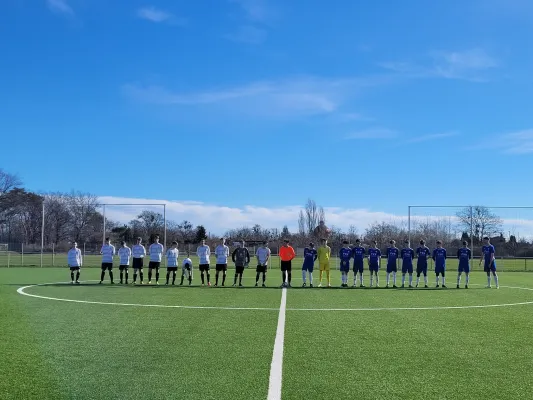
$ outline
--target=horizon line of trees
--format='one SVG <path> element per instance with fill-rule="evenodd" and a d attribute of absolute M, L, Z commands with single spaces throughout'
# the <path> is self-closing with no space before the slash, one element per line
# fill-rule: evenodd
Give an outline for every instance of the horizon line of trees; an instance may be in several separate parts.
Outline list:
<path fill-rule="evenodd" d="M 77 191 L 65 192 L 35 193 L 24 188 L 19 177 L 0 169 L 0 243 L 23 243 L 27 245 L 40 245 L 43 220 L 43 203 L 45 208 L 44 221 L 44 247 L 66 247 L 73 241 L 98 245 L 103 239 L 103 218 L 97 196 Z M 463 240 L 472 241 L 477 247 L 484 236 L 489 236 L 498 248 L 498 255 L 519 256 L 533 253 L 532 245 L 524 238 L 517 240 L 515 234 L 506 239 L 502 232 L 503 220 L 485 206 L 473 206 L 459 210 L 453 218 L 412 218 L 410 235 L 413 248 L 422 237 L 431 247 L 437 239 L 443 240 L 451 249 L 460 247 Z M 295 247 L 304 247 L 311 241 L 316 241 L 313 232 L 321 219 L 327 223 L 324 209 L 309 198 L 298 216 L 298 232 L 291 233 L 286 225 L 280 229 L 267 229 L 258 224 L 226 230 L 223 235 L 230 242 L 243 239 L 248 242 L 258 242 L 266 240 L 274 243 L 288 238 Z M 344 231 L 340 227 L 330 226 L 329 242 L 333 249 L 340 248 L 344 239 L 353 244 L 357 238 L 368 244 L 375 239 L 380 247 L 387 246 L 390 240 L 395 240 L 400 247 L 408 236 L 407 219 L 376 221 L 360 232 L 354 224 Z M 151 242 L 157 233 L 163 239 L 164 229 L 164 219 L 162 214 L 151 210 L 141 210 L 137 216 L 127 223 L 121 223 L 106 218 L 106 234 L 115 242 L 123 240 L 130 244 L 139 236 L 146 242 Z M 213 245 L 221 235 L 210 235 L 204 225 L 195 226 L 191 221 L 176 222 L 167 218 L 167 245 L 176 240 L 181 243 L 189 244 L 198 243 L 204 238 Z"/>

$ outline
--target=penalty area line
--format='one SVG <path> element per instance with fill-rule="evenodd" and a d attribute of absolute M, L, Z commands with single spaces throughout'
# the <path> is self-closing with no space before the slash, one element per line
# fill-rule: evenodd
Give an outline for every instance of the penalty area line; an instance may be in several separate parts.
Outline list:
<path fill-rule="evenodd" d="M 286 316 L 287 289 L 283 287 L 282 291 L 281 304 L 280 304 L 278 321 L 274 346 L 269 379 L 269 387 L 267 400 L 281 400 L 282 382 L 283 357 L 284 349 L 285 320 Z"/>

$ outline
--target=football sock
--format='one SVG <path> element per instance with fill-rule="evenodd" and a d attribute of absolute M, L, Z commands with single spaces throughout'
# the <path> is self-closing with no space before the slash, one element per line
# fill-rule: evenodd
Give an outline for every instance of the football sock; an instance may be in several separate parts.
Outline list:
<path fill-rule="evenodd" d="M 128 283 L 128 280 L 129 274 L 127 269 L 125 272 L 125 282 Z"/>
<path fill-rule="evenodd" d="M 287 277 L 288 283 L 290 286 L 292 279 L 292 272 L 287 272 Z"/>
<path fill-rule="evenodd" d="M 302 276 L 303 282 L 305 285 L 306 281 L 306 270 L 302 270 Z"/>
<path fill-rule="evenodd" d="M 120 275 L 120 282 L 123 282 L 123 273 L 121 270 Z"/>
<path fill-rule="evenodd" d="M 390 282 L 390 273 L 387 273 L 386 276 L 386 285 L 388 286 Z"/>
<path fill-rule="evenodd" d="M 412 286 L 413 276 L 411 273 L 409 276 L 409 286 Z"/>
<path fill-rule="evenodd" d="M 148 281 L 151 281 L 152 277 L 152 271 L 153 270 L 149 269 L 148 274 Z"/>
<path fill-rule="evenodd" d="M 416 281 L 416 285 L 418 285 L 420 280 L 420 276 L 417 276 Z"/>
<path fill-rule="evenodd" d="M 266 272 L 264 272 L 263 275 L 263 280 L 262 278 L 263 285 L 265 283 L 266 279 Z"/>
<path fill-rule="evenodd" d="M 370 286 L 373 286 L 373 274 L 371 274 L 370 279 Z"/>
<path fill-rule="evenodd" d="M 326 270 L 326 276 L 328 284 L 329 286 L 330 284 L 330 271 L 328 270 Z"/>
<path fill-rule="evenodd" d="M 469 283 L 469 274 L 466 274 L 465 281 L 467 286 Z"/>
<path fill-rule="evenodd" d="M 101 275 L 101 277 L 100 281 L 103 281 L 105 276 L 105 270 L 102 270 Z"/>
<path fill-rule="evenodd" d="M 309 282 L 312 286 L 313 282 L 313 274 L 312 272 L 308 272 L 309 278 Z"/>
<path fill-rule="evenodd" d="M 396 272 L 393 272 L 393 284 L 395 287 L 396 283 Z"/>
<path fill-rule="evenodd" d="M 141 272 L 139 274 L 141 284 L 143 281 L 143 272 Z"/>
<path fill-rule="evenodd" d="M 71 281 L 74 281 L 74 272 L 72 272 L 70 273 L 71 279 Z"/>
<path fill-rule="evenodd" d="M 239 285 L 243 284 L 242 283 L 243 275 L 242 273 L 240 274 L 239 275 Z"/>
<path fill-rule="evenodd" d="M 167 271 L 166 276 L 166 284 L 170 283 L 169 282 L 170 276 L 170 271 Z"/>
<path fill-rule="evenodd" d="M 160 275 L 159 270 L 156 270 L 156 282 L 160 281 L 159 280 Z"/>
<path fill-rule="evenodd" d="M 258 271 L 256 274 L 256 285 L 258 282 L 260 277 L 260 273 Z"/>
<path fill-rule="evenodd" d="M 177 274 L 174 270 L 172 276 L 172 284 L 174 284 L 176 279 Z"/>
<path fill-rule="evenodd" d="M 210 283 L 210 275 L 211 274 L 207 273 L 206 272 L 207 278 L 208 283 Z"/>
<path fill-rule="evenodd" d="M 188 279 L 189 285 L 193 284 L 192 283 L 192 276 L 190 273 Z"/>
<path fill-rule="evenodd" d="M 376 283 L 376 285 L 379 286 L 379 275 L 378 277 L 377 272 L 375 277 Z"/>
<path fill-rule="evenodd" d="M 491 281 L 490 272 L 487 276 L 487 285 L 490 286 L 491 286 Z"/>
<path fill-rule="evenodd" d="M 319 273 L 319 279 L 321 285 L 323 277 L 323 272 L 322 269 Z"/>
<path fill-rule="evenodd" d="M 180 285 L 182 285 L 184 280 L 184 274 L 181 275 L 181 280 Z"/>
<path fill-rule="evenodd" d="M 461 273 L 459 273 L 457 277 L 457 285 L 460 285 L 461 279 Z"/>
<path fill-rule="evenodd" d="M 439 285 L 439 277 L 437 274 L 436 279 L 436 285 Z"/>
<path fill-rule="evenodd" d="M 201 283 L 204 284 L 204 273 L 202 270 L 201 275 Z"/>
<path fill-rule="evenodd" d="M 402 274 L 402 286 L 405 285 L 405 274 Z"/>
<path fill-rule="evenodd" d="M 496 286 L 499 286 L 499 280 L 497 274 L 495 274 L 493 275 L 494 281 Z"/>
<path fill-rule="evenodd" d="M 428 285 L 428 279 L 427 275 L 424 275 L 424 281 L 425 285 Z"/>
<path fill-rule="evenodd" d="M 113 278 L 113 272 L 111 271 L 109 271 L 110 281 L 113 282 L 114 281 Z"/>
<path fill-rule="evenodd" d="M 137 277 L 137 273 L 134 272 L 133 277 L 133 282 L 136 283 Z"/>
<path fill-rule="evenodd" d="M 76 274 L 76 282 L 79 281 L 80 276 L 80 272 L 78 271 Z"/>
<path fill-rule="evenodd" d="M 224 285 L 226 280 L 227 272 L 225 271 L 223 271 L 222 285 Z"/>
<path fill-rule="evenodd" d="M 239 274 L 235 273 L 234 278 L 234 286 L 236 284 L 238 275 Z"/>
<path fill-rule="evenodd" d="M 282 283 L 285 284 L 286 282 L 286 276 L 285 271 L 282 271 Z"/>
<path fill-rule="evenodd" d="M 442 284 L 443 286 L 446 285 L 445 277 L 443 274 L 442 279 Z"/>
<path fill-rule="evenodd" d="M 215 285 L 218 285 L 219 277 L 219 273 L 218 271 L 216 272 Z"/>

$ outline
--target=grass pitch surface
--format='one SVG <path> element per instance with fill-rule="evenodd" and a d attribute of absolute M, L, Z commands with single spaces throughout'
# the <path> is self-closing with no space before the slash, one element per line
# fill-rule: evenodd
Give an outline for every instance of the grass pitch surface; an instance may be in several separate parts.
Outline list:
<path fill-rule="evenodd" d="M 82 269 L 82 280 L 88 281 L 79 286 L 57 283 L 70 280 L 68 269 L 2 268 L 0 274 L 0 399 L 266 399 L 281 296 L 279 270 L 271 271 L 267 279 L 268 288 L 253 288 L 255 271 L 245 270 L 244 288 L 168 287 L 97 284 L 99 269 Z M 448 289 L 434 289 L 434 276 L 430 274 L 430 289 L 301 289 L 301 273 L 295 269 L 292 289 L 288 289 L 285 332 L 282 399 L 530 399 L 533 379 L 533 304 L 480 308 L 484 306 L 533 302 L 533 291 L 516 288 L 533 288 L 533 273 L 500 273 L 501 289 L 483 289 L 487 281 L 483 273 L 472 273 L 470 289 L 455 289 L 455 273 L 448 273 Z M 17 293 L 19 287 L 41 283 L 57 284 L 26 288 L 25 293 L 46 297 L 83 301 L 69 302 L 24 296 Z M 339 273 L 333 272 L 332 284 L 340 286 Z M 261 310 L 223 309 L 219 307 L 256 308 Z M 229 271 L 227 285 L 232 283 L 233 271 Z M 173 306 L 208 307 L 204 308 L 178 308 Z M 85 301 L 118 304 L 91 304 Z M 382 272 L 380 285 L 386 284 Z M 316 286 L 319 272 L 314 272 Z M 199 285 L 198 272 L 194 284 Z"/>

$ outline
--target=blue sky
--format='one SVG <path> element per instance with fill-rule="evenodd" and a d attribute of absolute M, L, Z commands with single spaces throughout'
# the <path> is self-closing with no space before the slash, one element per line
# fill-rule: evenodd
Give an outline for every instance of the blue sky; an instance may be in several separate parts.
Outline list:
<path fill-rule="evenodd" d="M 369 220 L 382 214 L 406 214 L 407 204 L 450 204 L 527 205 L 533 194 L 527 182 L 533 165 L 533 117 L 531 99 L 533 92 L 533 49 L 527 39 L 533 37 L 533 2 L 526 0 L 403 0 L 352 1 L 348 0 L 200 0 L 196 1 L 6 0 L 0 6 L 0 110 L 0 128 L 3 149 L 0 167 L 19 174 L 30 189 L 42 191 L 84 190 L 107 198 L 168 200 L 189 211 L 176 211 L 179 217 L 189 215 L 193 204 L 199 216 L 212 207 L 216 216 L 230 209 L 248 217 L 243 221 L 228 213 L 228 221 L 268 223 L 281 210 L 290 210 L 287 222 L 292 223 L 293 213 L 309 196 L 339 215 L 345 212 L 370 214 Z M 247 214 L 251 207 L 265 212 Z"/>

